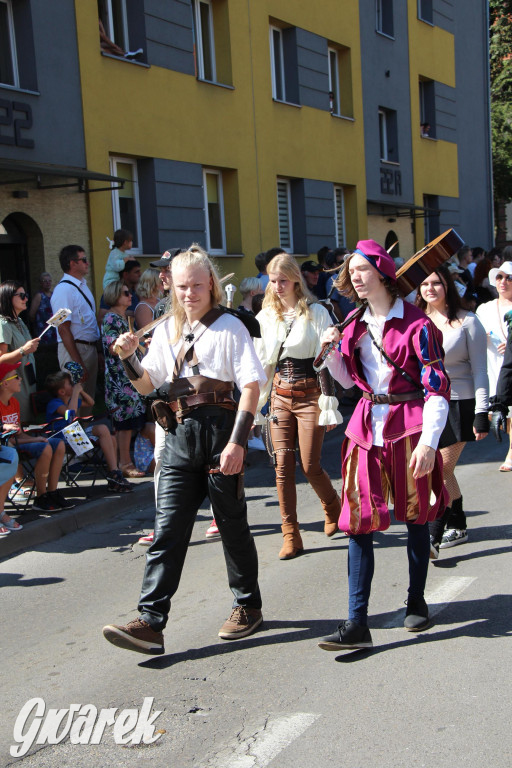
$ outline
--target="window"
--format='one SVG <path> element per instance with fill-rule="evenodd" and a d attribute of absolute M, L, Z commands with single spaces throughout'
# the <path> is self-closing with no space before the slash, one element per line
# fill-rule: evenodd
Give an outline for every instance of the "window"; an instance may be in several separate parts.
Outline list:
<path fill-rule="evenodd" d="M 393 19 L 393 0 L 376 0 L 376 31 L 392 38 L 394 34 Z"/>
<path fill-rule="evenodd" d="M 272 95 L 275 100 L 282 101 L 286 101 L 284 62 L 283 34 L 281 29 L 276 27 L 271 26 L 270 31 L 271 74 L 272 78 Z"/>
<path fill-rule="evenodd" d="M 345 220 L 345 208 L 344 191 L 343 187 L 335 186 L 334 189 L 335 224 L 336 247 L 346 247 Z"/>
<path fill-rule="evenodd" d="M 222 174 L 219 170 L 204 169 L 203 173 L 206 220 L 206 249 L 211 254 L 226 254 L 225 225 Z"/>
<path fill-rule="evenodd" d="M 213 14 L 211 0 L 195 0 L 194 7 L 194 29 L 196 44 L 197 68 L 197 75 L 199 79 L 215 82 L 216 78 L 215 46 L 214 41 L 214 33 Z"/>
<path fill-rule="evenodd" d="M 114 189 L 112 193 L 114 229 L 126 229 L 133 233 L 133 246 L 131 252 L 135 254 L 143 253 L 141 238 L 140 210 L 137 165 L 136 161 L 128 158 L 111 157 L 111 170 L 112 174 L 125 180 L 124 189 Z"/>
<path fill-rule="evenodd" d="M 421 136 L 435 138 L 436 133 L 435 118 L 436 114 L 435 107 L 435 85 L 434 81 L 420 78 L 419 85 L 420 115 L 420 120 Z"/>
<path fill-rule="evenodd" d="M 394 162 L 398 162 L 398 146 L 397 123 L 397 118 L 396 111 L 383 108 L 379 108 L 378 112 L 380 151 L 380 157 L 381 161 Z"/>
<path fill-rule="evenodd" d="M 341 115 L 340 106 L 339 68 L 338 53 L 337 49 L 329 48 L 328 50 L 329 72 L 329 87 L 330 109 L 331 113 L 337 115 Z"/>
<path fill-rule="evenodd" d="M 15 86 L 19 86 L 14 29 L 11 0 L 0 0 L 0 83 L 6 85 Z"/>
<path fill-rule="evenodd" d="M 99 17 L 103 24 L 107 36 L 121 48 L 125 51 L 129 51 L 130 47 L 126 4 L 126 0 L 98 0 L 98 7 Z"/>
<path fill-rule="evenodd" d="M 291 190 L 289 180 L 278 179 L 277 184 L 278 223 L 279 225 L 279 245 L 285 252 L 292 253 L 293 249 L 292 219 L 291 198 Z"/>
<path fill-rule="evenodd" d="M 418 0 L 418 18 L 433 25 L 433 0 Z"/>
<path fill-rule="evenodd" d="M 430 242 L 440 234 L 440 222 L 439 199 L 437 195 L 423 195 L 424 217 L 424 230 L 425 244 Z"/>

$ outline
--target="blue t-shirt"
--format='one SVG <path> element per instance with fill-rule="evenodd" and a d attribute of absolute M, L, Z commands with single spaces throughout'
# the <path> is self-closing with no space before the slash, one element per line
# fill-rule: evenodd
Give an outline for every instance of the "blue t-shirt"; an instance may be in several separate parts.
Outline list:
<path fill-rule="evenodd" d="M 63 421 L 59 421 L 58 429 L 61 429 L 72 422 L 76 414 L 73 410 L 69 412 L 70 418 L 66 419 L 58 412 L 58 409 L 65 405 L 64 401 L 61 398 L 55 397 L 48 402 L 46 409 L 46 421 L 50 423 L 57 420 L 63 419 Z M 82 400 L 79 397 L 78 404 L 78 409 L 80 408 Z"/>

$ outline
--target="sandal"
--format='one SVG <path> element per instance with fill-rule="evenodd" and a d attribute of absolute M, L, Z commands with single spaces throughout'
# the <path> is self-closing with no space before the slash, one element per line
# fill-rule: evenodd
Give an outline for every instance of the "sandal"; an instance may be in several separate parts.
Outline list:
<path fill-rule="evenodd" d="M 503 464 L 499 467 L 499 471 L 502 472 L 511 472 L 512 470 L 512 460 L 510 460 L 506 459 Z"/>
<path fill-rule="evenodd" d="M 0 518 L 0 526 L 8 530 L 9 532 L 14 531 L 19 531 L 23 529 L 22 525 L 12 518 L 8 522 Z"/>
<path fill-rule="evenodd" d="M 140 471 L 135 467 L 133 463 L 128 464 L 120 465 L 120 469 L 122 473 L 125 478 L 140 478 L 145 476 L 144 472 Z"/>
<path fill-rule="evenodd" d="M 0 537 L 2 537 L 10 534 L 12 532 L 3 526 L 0 526 Z"/>

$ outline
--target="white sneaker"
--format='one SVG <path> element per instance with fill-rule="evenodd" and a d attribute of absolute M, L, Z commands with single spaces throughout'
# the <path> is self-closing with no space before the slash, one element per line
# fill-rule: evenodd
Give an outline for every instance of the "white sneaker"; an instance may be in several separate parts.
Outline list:
<path fill-rule="evenodd" d="M 252 437 L 248 442 L 248 448 L 261 451 L 266 451 L 266 447 L 261 437 Z"/>
<path fill-rule="evenodd" d="M 449 548 L 467 542 L 468 538 L 468 534 L 466 529 L 447 529 L 443 535 L 441 543 L 439 548 Z"/>
<path fill-rule="evenodd" d="M 208 529 L 207 530 L 205 535 L 207 539 L 219 537 L 220 535 L 215 519 L 213 519 L 212 523 Z"/>

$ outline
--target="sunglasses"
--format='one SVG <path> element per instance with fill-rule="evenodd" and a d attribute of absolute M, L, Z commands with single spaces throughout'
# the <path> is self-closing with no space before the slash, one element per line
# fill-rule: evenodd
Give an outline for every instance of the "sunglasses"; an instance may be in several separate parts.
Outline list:
<path fill-rule="evenodd" d="M 7 377 L 3 379 L 3 383 L 4 383 L 11 380 L 19 379 L 21 378 L 19 374 L 14 374 L 14 375 Z"/>
<path fill-rule="evenodd" d="M 503 280 L 504 280 L 508 282 L 512 282 L 512 275 L 508 275 L 498 274 L 495 279 L 496 281 L 497 282 Z"/>
<path fill-rule="evenodd" d="M 126 289 L 122 291 L 122 295 L 126 296 L 130 296 L 131 295 L 129 290 Z"/>
<path fill-rule="evenodd" d="M 86 263 L 88 263 L 88 258 L 86 257 L 79 257 L 73 260 L 76 261 L 80 261 Z"/>
<path fill-rule="evenodd" d="M 24 292 L 19 292 L 21 293 L 15 293 L 14 296 L 16 296 L 23 300 L 27 299 L 28 298 L 28 294 Z"/>

